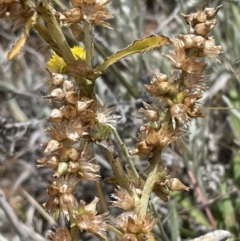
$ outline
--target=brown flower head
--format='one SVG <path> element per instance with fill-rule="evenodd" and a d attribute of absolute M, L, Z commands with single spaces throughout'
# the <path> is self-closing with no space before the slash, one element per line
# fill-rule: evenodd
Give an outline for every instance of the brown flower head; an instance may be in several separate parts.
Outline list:
<path fill-rule="evenodd" d="M 112 125 L 117 122 L 118 119 L 122 117 L 118 115 L 111 115 L 111 114 L 115 109 L 115 107 L 112 107 L 108 109 L 106 108 L 100 108 L 96 111 L 95 116 L 95 122 L 100 124 L 104 126 L 112 128 Z"/>
<path fill-rule="evenodd" d="M 67 155 L 67 162 L 65 162 L 66 166 L 66 172 L 72 173 L 76 173 L 76 174 L 80 180 L 86 180 L 99 181 L 99 177 L 98 173 L 100 169 L 99 165 L 93 163 L 93 159 L 91 159 L 88 145 L 85 145 L 85 146 L 76 150 L 77 149 L 71 148 L 69 149 Z M 63 156 L 63 154 L 60 155 Z"/>
<path fill-rule="evenodd" d="M 80 231 L 84 231 L 84 230 L 99 236 L 100 237 L 105 240 L 106 239 L 106 235 L 107 223 L 106 224 L 107 218 L 107 213 L 104 213 L 100 215 L 97 215 L 96 205 L 99 200 L 99 198 L 95 197 L 93 201 L 90 204 L 86 205 L 85 201 L 80 201 L 78 212 L 76 216 L 76 221 L 78 228 L 79 226 Z"/>
<path fill-rule="evenodd" d="M 184 62 L 186 58 L 186 54 L 185 52 L 184 45 L 183 41 L 177 38 L 173 38 L 172 37 L 171 42 L 173 46 L 174 51 L 169 51 L 169 54 L 163 54 L 163 56 L 167 58 L 175 68 L 180 69 L 181 69 Z"/>
<path fill-rule="evenodd" d="M 118 189 L 115 189 L 116 193 L 117 194 L 111 194 L 111 198 L 112 197 L 117 200 L 116 201 L 112 201 L 112 206 L 120 208 L 124 210 L 129 210 L 135 207 L 135 201 L 133 195 L 133 193 L 130 193 L 125 189 L 118 186 Z"/>
<path fill-rule="evenodd" d="M 83 133 L 87 128 L 87 126 L 82 126 L 78 116 L 77 116 L 73 118 L 67 121 L 68 120 L 63 121 L 60 123 L 55 123 L 50 126 L 51 127 L 46 128 L 46 132 L 50 135 L 50 137 L 56 140 L 61 141 L 67 138 L 72 141 L 75 142 L 81 138 Z"/>
<path fill-rule="evenodd" d="M 157 97 L 167 93 L 169 90 L 170 85 L 168 76 L 164 74 L 160 73 L 154 72 L 154 76 L 153 80 L 152 80 L 150 85 L 145 85 L 146 90 L 152 94 L 152 95 L 157 96 Z"/>
<path fill-rule="evenodd" d="M 165 147 L 169 145 L 172 142 L 178 139 L 181 135 L 182 134 L 180 130 L 178 129 L 173 130 L 167 123 L 164 123 L 158 131 L 157 131 L 150 126 L 148 126 L 147 134 L 146 137 L 146 141 L 147 145 L 157 147 Z"/>
<path fill-rule="evenodd" d="M 133 211 L 129 211 L 123 213 L 117 217 L 116 222 L 117 227 L 125 233 L 131 233 L 137 235 L 141 233 L 146 234 L 150 233 L 153 228 L 159 220 L 158 218 L 153 218 L 151 213 L 149 212 L 143 217 L 137 215 L 137 213 Z"/>
<path fill-rule="evenodd" d="M 68 167 L 68 172 L 73 173 L 77 173 L 80 179 L 83 180 L 99 181 L 100 176 L 96 173 L 98 173 L 100 169 L 100 166 L 91 162 L 94 160 L 91 160 L 89 161 L 83 158 L 81 158 L 76 161 L 70 161 Z"/>
<path fill-rule="evenodd" d="M 222 48 L 223 47 L 215 45 L 215 41 L 213 37 L 208 37 L 208 38 L 205 42 L 205 44 L 202 52 L 202 56 L 204 56 L 208 57 L 213 58 L 218 61 L 220 61 L 217 58 L 220 53 L 223 53 Z"/>
<path fill-rule="evenodd" d="M 47 240 L 54 241 L 72 241 L 71 235 L 68 229 L 66 228 L 57 228 L 55 232 L 51 231 L 47 238 L 49 239 Z"/>
<path fill-rule="evenodd" d="M 186 21 L 189 26 L 189 32 L 193 34 L 194 33 L 196 33 L 202 36 L 206 36 L 211 29 L 215 26 L 216 22 L 213 18 L 215 17 L 218 11 L 222 6 L 222 5 L 219 6 L 215 8 L 206 8 L 206 5 L 204 4 L 201 9 L 200 11 L 187 15 L 182 14 L 182 15 Z"/>
<path fill-rule="evenodd" d="M 19 0 L 1 0 L 0 3 L 0 19 L 3 19 L 8 21 L 12 23 L 13 24 L 13 28 L 12 31 L 14 31 L 18 29 L 25 24 L 30 17 L 32 17 L 35 11 L 34 8 L 30 7 L 31 6 L 26 7 L 23 9 L 21 4 Z"/>
<path fill-rule="evenodd" d="M 50 197 L 48 201 L 45 203 L 45 207 L 48 212 L 53 213 L 58 210 L 63 212 L 64 216 L 65 215 L 68 219 L 70 214 L 74 215 L 76 210 L 75 199 L 73 195 L 75 191 L 76 185 L 77 184 L 79 180 L 75 175 L 67 174 L 61 176 L 48 187 L 47 191 Z"/>
<path fill-rule="evenodd" d="M 143 104 L 145 108 L 140 108 L 139 112 L 141 112 L 145 114 L 145 115 L 148 120 L 153 122 L 158 120 L 159 118 L 159 108 L 158 108 L 153 105 L 151 105 L 143 101 Z"/>
<path fill-rule="evenodd" d="M 37 165 L 38 169 L 40 167 L 46 167 L 50 168 L 55 169 L 57 168 L 60 161 L 58 155 L 54 154 L 50 154 L 52 155 L 48 155 L 42 158 L 37 160 L 38 163 L 41 163 Z"/>
<path fill-rule="evenodd" d="M 77 23 L 84 20 L 88 22 L 93 25 L 103 26 L 104 27 L 111 28 L 109 23 L 108 23 L 104 21 L 113 17 L 112 13 L 107 10 L 106 5 L 112 0 L 72 0 L 72 5 L 73 3 L 74 8 L 67 11 L 64 14 L 66 18 L 66 22 L 70 24 Z"/>
<path fill-rule="evenodd" d="M 173 105 L 170 109 L 170 111 L 172 119 L 172 124 L 174 129 L 175 129 L 177 125 L 176 120 L 180 122 L 181 124 L 185 126 L 188 125 L 191 119 L 188 115 L 189 109 L 187 106 L 181 103 Z"/>

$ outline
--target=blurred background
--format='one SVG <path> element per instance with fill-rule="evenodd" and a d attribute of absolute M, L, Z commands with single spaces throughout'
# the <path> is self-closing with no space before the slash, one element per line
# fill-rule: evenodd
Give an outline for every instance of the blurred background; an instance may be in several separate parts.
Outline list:
<path fill-rule="evenodd" d="M 223 47 L 224 53 L 220 55 L 221 64 L 211 59 L 207 61 L 208 88 L 201 103 L 204 107 L 205 118 L 193 121 L 189 128 L 190 134 L 173 148 L 169 148 L 164 151 L 162 159 L 166 164 L 172 177 L 177 177 L 190 188 L 190 192 L 173 193 L 168 204 L 153 195 L 152 202 L 157 215 L 161 215 L 162 225 L 156 228 L 156 240 L 164 240 L 164 234 L 172 241 L 193 239 L 214 229 L 225 229 L 232 233 L 232 240 L 240 240 L 240 83 L 240 1 L 229 0 L 227 1 L 213 0 L 207 2 L 207 7 L 214 7 L 223 4 L 217 16 L 218 23 L 212 32 L 217 44 Z M 47 88 L 45 81 L 49 77 L 46 68 L 46 62 L 51 55 L 48 47 L 35 31 L 32 31 L 28 42 L 21 54 L 11 62 L 7 60 L 7 54 L 20 35 L 22 29 L 12 32 L 10 23 L 0 21 L 0 178 L 1 198 L 5 195 L 7 202 L 27 232 L 33 232 L 36 240 L 44 240 L 47 232 L 55 224 L 48 215 L 43 214 L 41 206 L 47 199 L 46 188 L 50 183 L 51 172 L 44 168 L 36 169 L 36 161 L 44 155 L 40 144 L 49 140 L 44 131 L 47 116 L 51 110 L 48 101 L 42 98 L 46 94 Z M 107 57 L 136 40 L 152 34 L 162 34 L 171 37 L 181 34 L 187 34 L 188 28 L 181 15 L 197 11 L 207 1 L 197 0 L 145 0 L 113 0 L 109 6 L 115 17 L 110 22 L 114 30 L 96 28 L 95 37 L 95 52 L 94 65 L 101 63 Z M 151 99 L 143 87 L 152 79 L 154 70 L 170 75 L 173 70 L 161 53 L 169 51 L 167 46 L 141 55 L 137 54 L 124 59 L 110 68 L 97 80 L 96 87 L 98 94 L 106 106 L 116 106 L 116 114 L 121 115 L 117 128 L 129 150 L 134 147 L 139 127 L 144 121 L 138 110 L 142 105 L 142 100 L 151 103 Z M 0 207 L 0 240 L 16 241 L 20 239 L 4 211 Z M 77 192 L 77 197 L 90 201 L 95 196 L 94 183 L 82 183 Z M 97 147 L 95 151 L 96 160 L 101 166 L 102 179 L 112 174 L 108 164 Z M 114 190 L 113 186 L 102 181 L 107 201 Z M 143 171 L 147 163 L 147 159 L 134 158 L 137 168 Z M 70 32 L 64 29 L 69 44 L 73 46 L 77 44 Z M 68 6 L 68 1 L 64 2 L 53 1 L 57 9 L 61 10 L 62 3 Z M 97 238 L 85 234 L 81 240 L 93 240 Z M 110 212 L 114 215 L 116 211 L 111 207 Z"/>

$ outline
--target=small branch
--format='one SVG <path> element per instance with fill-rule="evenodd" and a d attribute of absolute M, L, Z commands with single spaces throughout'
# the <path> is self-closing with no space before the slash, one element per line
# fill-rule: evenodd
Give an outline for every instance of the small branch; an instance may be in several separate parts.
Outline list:
<path fill-rule="evenodd" d="M 160 236 L 162 241 L 170 241 L 163 227 L 163 225 L 161 221 L 157 223 L 158 229 L 159 227 L 160 232 L 159 236 Z M 151 209 L 157 218 L 158 215 L 159 217 L 159 215 L 156 210 L 154 205 L 151 203 Z"/>
<path fill-rule="evenodd" d="M 122 235 L 123 237 L 123 233 L 111 225 L 108 224 L 108 229 L 110 230 L 117 235 L 121 237 Z"/>
<path fill-rule="evenodd" d="M 111 129 L 114 135 L 122 150 L 124 155 L 125 156 L 130 169 L 134 175 L 134 176 L 137 180 L 139 177 L 139 175 L 137 171 L 129 154 L 125 144 L 123 142 L 120 136 L 119 135 L 117 130 L 113 127 L 111 127 Z"/>
<path fill-rule="evenodd" d="M 4 193 L 0 188 L 0 206 L 4 212 L 11 224 L 11 225 L 14 229 L 19 237 L 21 241 L 31 240 L 42 241 L 46 241 L 46 239 L 37 233 L 35 232 L 27 226 L 20 222 L 17 217 L 13 210 L 7 201 L 5 197 Z"/>
<path fill-rule="evenodd" d="M 27 235 L 22 228 L 20 223 L 19 222 L 17 217 L 11 207 L 8 203 L 2 190 L 0 188 L 0 207 L 2 208 L 6 215 L 9 221 L 11 222 L 12 226 L 22 241 L 27 240 L 29 239 L 28 233 Z"/>
<path fill-rule="evenodd" d="M 129 188 L 127 177 L 122 167 L 118 157 L 114 158 L 112 153 L 108 150 L 105 148 L 101 148 L 104 154 L 112 168 L 114 174 L 117 181 L 118 185 L 124 188 L 129 191 L 130 191 Z"/>
<path fill-rule="evenodd" d="M 58 225 L 54 219 L 50 216 L 38 202 L 25 190 L 22 190 L 22 192 L 25 197 L 28 201 L 30 203 L 34 206 L 43 217 L 51 224 L 49 225 L 56 226 Z"/>
<path fill-rule="evenodd" d="M 52 40 L 55 41 L 58 46 L 59 50 L 61 50 L 64 61 L 68 64 L 70 64 L 75 61 L 75 59 L 73 55 L 65 37 L 55 17 L 52 12 L 52 8 L 47 2 L 47 1 L 42 2 L 44 3 L 39 4 L 39 5 L 36 9 L 40 14 L 44 20 L 48 30 L 52 37 Z"/>

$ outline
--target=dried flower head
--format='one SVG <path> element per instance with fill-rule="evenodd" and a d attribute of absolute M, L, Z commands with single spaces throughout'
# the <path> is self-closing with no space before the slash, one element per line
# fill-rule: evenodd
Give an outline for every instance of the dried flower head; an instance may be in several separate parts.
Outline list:
<path fill-rule="evenodd" d="M 107 213 L 104 213 L 100 215 L 97 215 L 96 205 L 99 200 L 99 198 L 95 197 L 93 201 L 90 204 L 86 205 L 85 201 L 80 201 L 78 212 L 76 216 L 76 221 L 78 228 L 79 226 L 80 231 L 84 231 L 84 230 L 99 236 L 100 237 L 105 240 L 106 239 L 107 219 Z"/>
<path fill-rule="evenodd" d="M 53 232 L 52 230 L 50 233 L 47 238 L 49 239 L 47 240 L 54 241 L 72 241 L 72 238 L 70 233 L 68 229 L 66 228 L 58 228 Z"/>
<path fill-rule="evenodd" d="M 146 141 L 147 145 L 151 146 L 160 147 L 165 147 L 169 145 L 172 142 L 176 140 L 180 137 L 182 133 L 181 130 L 177 129 L 173 130 L 167 123 L 164 123 L 158 131 L 157 131 L 150 126 L 148 126 L 146 138 Z"/>
<path fill-rule="evenodd" d="M 104 21 L 113 17 L 112 13 L 107 10 L 106 6 L 111 0 L 81 0 L 72 0 L 72 5 L 76 8 L 70 9 L 71 10 L 65 12 L 64 14 L 66 18 L 66 22 L 70 24 L 77 23 L 84 20 L 93 25 L 103 26 L 104 27 L 111 28 L 109 23 L 108 23 Z"/>
<path fill-rule="evenodd" d="M 84 158 L 80 158 L 76 161 L 70 161 L 68 165 L 68 172 L 73 173 L 77 173 L 80 179 L 82 180 L 99 181 L 99 179 L 100 177 L 98 173 L 100 169 L 100 166 L 91 162 L 94 160 L 87 160 Z"/>
<path fill-rule="evenodd" d="M 48 201 L 44 205 L 47 211 L 51 213 L 53 213 L 58 210 L 63 212 L 64 216 L 65 215 L 68 219 L 70 214 L 74 215 L 76 210 L 75 199 L 73 195 L 74 191 L 75 193 L 76 185 L 79 180 L 75 175 L 71 174 L 67 174 L 61 176 L 49 186 L 47 190 L 50 197 Z"/>
<path fill-rule="evenodd" d="M 108 126 L 108 127 L 112 128 L 112 125 L 117 122 L 118 119 L 122 117 L 118 115 L 111 115 L 111 114 L 115 109 L 115 107 L 112 107 L 108 109 L 106 108 L 99 108 L 96 113 L 95 116 L 95 122 L 100 124 L 104 126 Z"/>
<path fill-rule="evenodd" d="M 120 208 L 124 210 L 129 210 L 135 207 L 135 201 L 132 193 L 130 193 L 125 189 L 118 186 L 118 189 L 115 189 L 116 193 L 117 194 L 111 194 L 111 198 L 112 197 L 117 200 L 116 201 L 112 201 L 112 206 Z"/>
<path fill-rule="evenodd" d="M 67 121 L 68 120 L 65 120 L 59 123 L 53 123 L 45 130 L 50 136 L 52 138 L 56 140 L 61 141 L 67 138 L 68 139 L 74 142 L 75 142 L 81 138 L 83 133 L 87 128 L 87 126 L 82 126 L 81 122 L 79 121 L 79 117 L 77 116 L 73 118 Z"/>
<path fill-rule="evenodd" d="M 117 217 L 116 222 L 117 227 L 125 233 L 129 233 L 133 234 L 138 235 L 141 233 L 143 234 L 147 234 L 150 233 L 153 228 L 159 220 L 158 218 L 153 218 L 151 213 L 149 212 L 143 217 L 139 216 L 136 212 L 132 211 L 128 211 L 123 213 Z"/>

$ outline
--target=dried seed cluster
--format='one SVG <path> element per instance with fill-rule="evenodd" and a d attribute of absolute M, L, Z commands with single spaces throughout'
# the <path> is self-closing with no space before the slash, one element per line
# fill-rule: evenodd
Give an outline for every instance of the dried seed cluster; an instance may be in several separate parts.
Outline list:
<path fill-rule="evenodd" d="M 187 15 L 183 15 L 189 26 L 189 34 L 176 37 L 170 39 L 173 49 L 169 51 L 169 54 L 163 54 L 171 63 L 175 69 L 171 77 L 164 74 L 155 72 L 154 77 L 150 85 L 145 85 L 146 90 L 154 97 L 155 101 L 152 105 L 143 102 L 144 108 L 139 109 L 150 122 L 141 127 L 141 132 L 136 148 L 129 152 L 133 155 L 146 155 L 151 153 L 157 147 L 163 148 L 179 138 L 184 134 L 183 129 L 190 123 L 191 119 L 205 116 L 198 105 L 198 101 L 202 96 L 205 88 L 204 75 L 204 71 L 207 66 L 201 59 L 201 57 L 208 57 L 216 59 L 222 50 L 221 46 L 216 46 L 213 37 L 209 37 L 208 34 L 217 23 L 214 18 L 221 6 L 214 8 L 206 8 L 204 4 L 201 10 L 196 13 Z"/>
<path fill-rule="evenodd" d="M 110 117 L 111 111 L 99 107 L 96 99 L 89 99 L 85 97 L 81 97 L 73 82 L 65 78 L 62 74 L 54 73 L 50 73 L 50 78 L 47 82 L 50 86 L 48 95 L 44 97 L 50 101 L 53 107 L 48 119 L 50 124 L 46 130 L 51 139 L 46 143 L 42 145 L 44 149 L 44 157 L 38 160 L 38 167 L 45 167 L 53 169 L 55 172 L 53 175 L 53 183 L 49 186 L 47 190 L 50 197 L 48 201 L 44 204 L 46 210 L 51 213 L 59 213 L 60 210 L 67 219 L 75 218 L 77 227 L 82 231 L 85 230 L 93 233 L 105 239 L 106 223 L 106 214 L 97 215 L 96 206 L 98 200 L 96 197 L 91 204 L 85 206 L 85 202 L 81 200 L 79 205 L 76 205 L 77 201 L 75 200 L 74 193 L 76 190 L 76 186 L 79 181 L 84 180 L 98 181 L 100 177 L 99 172 L 100 166 L 94 163 L 90 150 L 89 144 L 95 139 L 96 130 L 95 129 L 98 125 L 106 126 L 115 121 Z"/>

